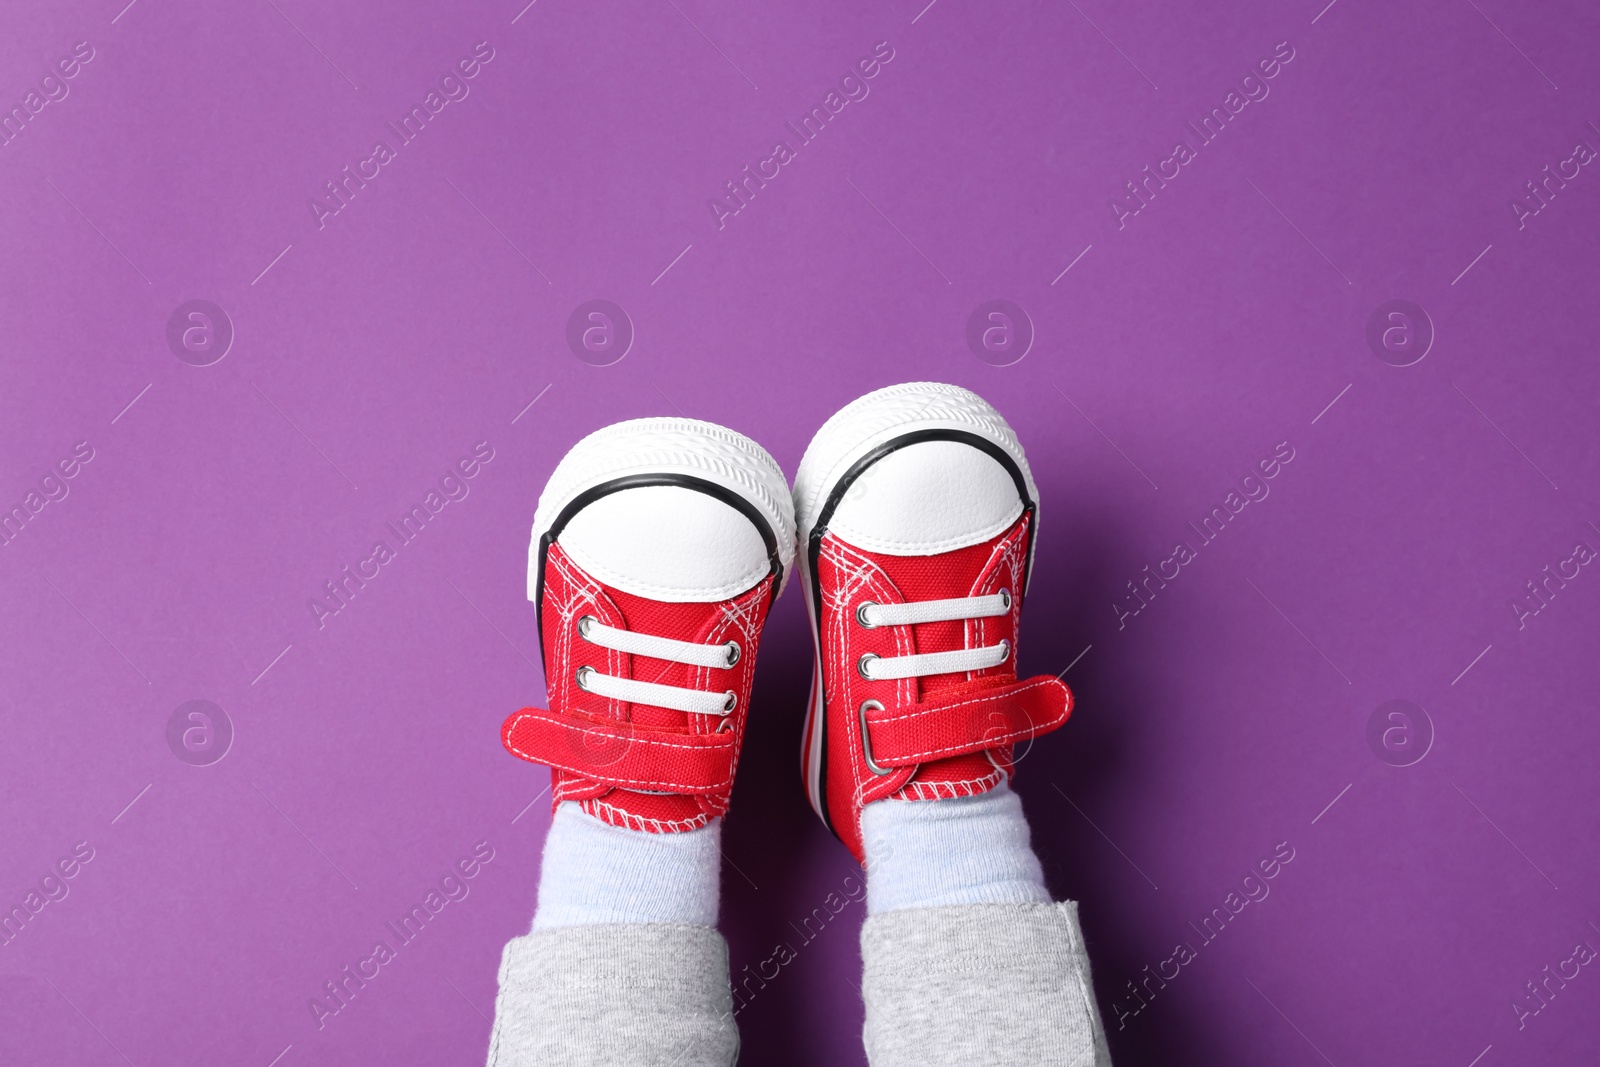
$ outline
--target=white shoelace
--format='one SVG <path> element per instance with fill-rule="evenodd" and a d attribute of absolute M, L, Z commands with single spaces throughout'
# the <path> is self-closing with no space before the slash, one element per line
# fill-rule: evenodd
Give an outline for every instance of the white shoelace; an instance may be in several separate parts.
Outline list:
<path fill-rule="evenodd" d="M 891 680 L 988 669 L 1005 662 L 1010 654 L 1010 642 L 1003 640 L 993 646 L 893 657 L 881 657 L 871 653 L 862 654 L 857 664 L 859 673 L 870 681 Z M 866 628 L 973 619 L 1006 615 L 1011 609 L 1011 596 L 1007 590 L 992 595 L 894 604 L 861 603 L 856 610 L 857 623 Z"/>
<path fill-rule="evenodd" d="M 578 623 L 579 634 L 589 643 L 623 653 L 708 668 L 728 670 L 739 662 L 743 651 L 736 641 L 708 645 L 656 636 L 607 626 L 591 616 L 583 616 Z M 611 699 L 644 704 L 695 714 L 725 716 L 734 711 L 738 696 L 732 689 L 719 693 L 605 675 L 589 665 L 576 670 L 576 681 L 580 688 Z"/>

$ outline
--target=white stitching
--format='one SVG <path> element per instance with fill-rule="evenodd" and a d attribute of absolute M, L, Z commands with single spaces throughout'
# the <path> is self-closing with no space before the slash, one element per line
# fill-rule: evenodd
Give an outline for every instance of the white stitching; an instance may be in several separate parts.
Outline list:
<path fill-rule="evenodd" d="M 818 623 L 824 671 L 824 695 L 845 732 L 845 744 L 851 760 L 854 818 L 858 833 L 861 807 L 873 800 L 897 793 L 962 795 L 964 789 L 978 784 L 991 789 L 1005 774 L 998 769 L 985 777 L 961 782 L 912 782 L 919 764 L 899 765 L 893 774 L 864 780 L 859 770 L 865 761 L 857 726 L 844 720 L 856 706 L 854 670 L 850 661 L 851 603 L 864 589 L 883 602 L 903 602 L 903 597 L 875 560 L 831 532 L 823 538 L 817 569 L 826 561 L 834 571 L 821 581 L 822 609 L 828 615 Z M 972 585 L 970 595 L 985 595 L 1007 585 L 1013 590 L 1012 611 L 1002 619 L 968 620 L 964 637 L 968 648 L 988 641 L 991 626 L 1009 625 L 1013 653 L 1006 665 L 966 673 L 966 679 L 1015 677 L 1016 639 L 1020 621 L 1021 573 L 1030 529 L 1026 513 L 1013 520 L 1011 531 L 997 544 Z M 894 722 L 996 699 L 992 692 L 957 704 L 894 716 L 873 722 Z M 902 679 L 896 687 L 901 706 L 917 704 L 917 679 Z M 910 626 L 889 628 L 901 655 L 911 650 Z M 946 748 L 898 758 L 922 761 L 946 754 L 957 755 L 965 752 Z M 1029 730 L 1040 734 L 1066 721 L 1064 716 L 1037 728 L 1030 721 Z M 1010 693 L 1018 697 L 1053 679 L 1040 679 Z M 999 747 L 1025 738 L 1028 732 L 994 741 Z M 1068 689 L 1066 715 L 1072 712 L 1072 698 Z M 837 692 L 825 692 L 830 680 Z M 827 782 L 820 783 L 826 801 Z"/>
<path fill-rule="evenodd" d="M 916 793 L 919 799 L 935 800 L 947 798 L 942 795 L 947 788 L 950 798 L 973 795 L 987 791 L 997 785 L 1004 775 L 997 769 L 980 778 L 957 781 L 914 782 L 907 784 L 900 792 L 904 794 Z M 927 795 L 931 789 L 933 796 Z"/>
<path fill-rule="evenodd" d="M 1042 734 L 1049 731 L 1068 720 L 1069 714 L 1064 710 L 1063 714 L 1037 726 L 1031 725 L 1025 730 L 1001 735 L 992 739 L 980 749 L 970 747 L 973 742 L 963 742 L 928 751 L 885 757 L 894 759 L 897 764 L 902 760 L 920 762 L 936 757 L 948 755 L 959 755 L 999 747 Z"/>
<path fill-rule="evenodd" d="M 1009 693 L 1002 694 L 996 691 L 967 700 L 945 705 L 938 705 L 916 711 L 908 711 L 901 714 L 882 717 L 869 717 L 869 723 L 875 724 L 893 722 L 928 715 L 934 715 L 975 704 L 1000 699 L 1007 699 L 1017 697 L 1035 688 L 1053 683 L 1060 684 L 1057 679 L 1047 676 L 1039 676 Z"/>
<path fill-rule="evenodd" d="M 698 751 L 716 751 L 716 749 L 705 745 L 681 744 L 636 736 L 624 738 L 631 744 L 641 744 L 672 748 L 692 749 Z M 567 715 L 560 716 L 567 721 L 558 721 L 531 714 L 520 714 L 514 721 L 512 728 L 524 719 L 545 722 L 571 729 L 584 730 L 583 726 L 574 724 Z M 559 714 L 551 712 L 552 717 Z M 535 759 L 534 762 L 542 762 Z"/>
<path fill-rule="evenodd" d="M 552 687 L 552 704 L 559 694 L 563 708 L 546 712 L 550 717 L 523 713 L 513 720 L 512 729 L 525 718 L 574 729 L 565 705 L 568 691 L 564 683 L 572 665 L 573 618 L 581 607 L 591 606 L 603 623 L 622 624 L 622 615 L 601 586 L 555 544 L 547 558 L 557 580 L 548 584 L 545 596 L 561 621 L 557 641 L 557 684 Z M 743 638 L 739 713 L 730 745 L 715 747 L 632 736 L 627 741 L 669 749 L 689 749 L 705 752 L 731 749 L 728 774 L 724 780 L 696 788 L 725 793 L 730 790 L 736 776 L 750 691 L 753 687 L 754 661 L 764 616 L 761 609 L 768 599 L 772 582 L 771 575 L 731 603 L 722 606 L 722 617 L 706 630 L 713 641 L 733 629 Z M 601 803 L 598 798 L 622 786 L 683 788 L 682 783 L 606 776 L 591 778 L 580 769 L 551 764 L 572 777 L 551 790 L 554 798 L 585 792 L 592 786 L 606 787 L 585 802 Z M 632 657 L 606 649 L 608 671 L 632 677 Z M 632 721 L 623 702 L 606 699 L 604 703 L 612 722 L 625 726 Z M 728 807 L 725 797 L 696 792 L 675 794 L 705 799 L 724 812 Z M 694 716 L 689 723 L 694 735 L 711 734 L 713 724 Z M 507 746 L 514 754 L 534 762 L 545 762 L 508 741 Z M 696 667 L 698 680 L 704 685 L 710 670 Z M 626 813 L 628 819 L 665 825 L 659 820 L 648 820 Z M 622 813 L 624 809 L 605 804 L 606 808 Z"/>
<path fill-rule="evenodd" d="M 597 798 L 584 802 L 584 809 L 587 813 L 612 825 L 618 825 L 643 832 L 685 832 L 704 826 L 714 817 L 714 813 L 704 812 L 683 820 L 662 820 L 642 817 Z"/>

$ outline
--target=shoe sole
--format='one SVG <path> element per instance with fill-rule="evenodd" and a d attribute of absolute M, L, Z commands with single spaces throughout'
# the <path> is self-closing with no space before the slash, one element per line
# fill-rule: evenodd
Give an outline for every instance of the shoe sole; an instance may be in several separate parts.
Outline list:
<path fill-rule="evenodd" d="M 693 489 L 722 500 L 748 517 L 764 539 L 776 576 L 774 600 L 794 570 L 795 528 L 791 499 L 785 477 L 774 459 L 760 445 L 743 435 L 714 423 L 680 418 L 650 418 L 617 423 L 590 434 L 573 446 L 557 465 L 539 498 L 529 548 L 528 597 L 541 613 L 545 555 L 568 521 L 582 508 L 600 497 L 630 488 L 670 485 Z"/>
<path fill-rule="evenodd" d="M 969 390 L 939 383 L 919 382 L 887 387 L 857 399 L 830 417 L 807 447 L 796 476 L 793 496 L 799 534 L 798 559 L 802 587 L 816 649 L 812 687 L 802 739 L 802 770 L 811 806 L 831 831 L 835 828 L 826 808 L 826 713 L 820 642 L 820 591 L 815 580 L 816 556 L 829 519 L 848 488 L 873 463 L 900 447 L 928 440 L 954 440 L 968 443 L 990 454 L 1012 475 L 1031 523 L 1028 572 L 1037 536 L 1037 491 L 1022 448 L 1013 430 L 993 407 Z"/>

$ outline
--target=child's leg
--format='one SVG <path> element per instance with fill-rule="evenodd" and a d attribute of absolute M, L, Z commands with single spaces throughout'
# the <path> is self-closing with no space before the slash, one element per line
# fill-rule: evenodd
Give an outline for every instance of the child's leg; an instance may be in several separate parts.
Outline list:
<path fill-rule="evenodd" d="M 540 498 L 530 545 L 528 591 L 537 613 L 550 706 L 525 708 L 506 721 L 501 736 L 510 753 L 551 767 L 551 794 L 558 801 L 541 868 L 538 908 L 530 931 L 505 945 L 489 1060 L 491 1067 L 727 1067 L 738 1054 L 725 942 L 716 931 L 721 818 L 727 810 L 751 698 L 754 665 L 764 619 L 793 563 L 795 536 L 786 479 L 766 451 L 732 430 L 686 419 L 647 419 L 615 424 L 585 438 L 561 460 Z"/>
<path fill-rule="evenodd" d="M 878 390 L 843 407 L 812 438 L 796 476 L 795 496 L 804 583 L 817 644 L 816 683 L 801 752 L 812 807 L 868 870 L 868 918 L 862 931 L 866 1048 L 874 1067 L 998 1064 L 1094 1065 L 1108 1063 L 1074 905 L 1050 903 L 1018 799 L 1008 791 L 1018 745 L 1060 727 L 1072 712 L 1072 696 L 1057 676 L 1018 677 L 1016 648 L 1037 527 L 1039 493 L 1016 433 L 990 404 L 966 389 L 920 381 Z"/>
<path fill-rule="evenodd" d="M 618 1064 L 676 1064 L 680 1067 L 726 1067 L 737 1056 L 738 1040 L 731 1013 L 726 944 L 714 927 L 718 903 L 720 818 L 694 831 L 669 834 L 649 833 L 607 825 L 569 802 L 559 805 L 547 839 L 541 871 L 538 907 L 531 932 L 508 943 L 503 954 L 495 1024 L 488 1060 L 490 1067 L 595 1067 Z"/>
<path fill-rule="evenodd" d="M 1018 797 L 1003 785 L 988 793 L 966 798 L 928 801 L 883 800 L 869 805 L 861 813 L 868 869 L 868 916 L 861 935 L 866 1016 L 864 1040 L 872 1067 L 991 1064 L 1036 1067 L 1108 1067 L 1110 1062 L 1095 1000 L 1075 902 L 1050 903 Z"/>

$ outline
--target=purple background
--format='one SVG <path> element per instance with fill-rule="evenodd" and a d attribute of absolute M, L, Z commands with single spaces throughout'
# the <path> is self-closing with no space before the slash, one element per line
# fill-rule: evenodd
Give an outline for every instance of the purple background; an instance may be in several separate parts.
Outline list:
<path fill-rule="evenodd" d="M 751 433 L 791 472 L 819 423 L 861 392 L 911 378 L 977 389 L 1018 428 L 1041 488 L 1044 518 L 1021 667 L 1065 675 L 1080 700 L 1073 723 L 1029 752 L 1018 779 L 1053 890 L 1078 900 L 1118 1063 L 1502 1065 L 1587 1062 L 1600 1035 L 1600 968 L 1588 966 L 1520 1029 L 1512 1000 L 1600 932 L 1596 705 L 1600 570 L 1588 566 L 1520 629 L 1511 600 L 1582 541 L 1600 549 L 1597 440 L 1600 168 L 1586 166 L 1522 229 L 1509 203 L 1581 141 L 1600 148 L 1600 13 L 1583 3 L 1435 2 L 1158 3 L 795 5 L 767 10 L 724 2 L 201 3 L 45 0 L 7 5 L 0 28 L 0 102 L 10 108 L 82 39 L 96 55 L 1 153 L 0 507 L 15 507 L 80 440 L 95 456 L 0 554 L 0 702 L 5 744 L 0 905 L 9 910 L 80 840 L 96 855 L 0 954 L 0 1061 L 10 1063 L 463 1064 L 482 1062 L 501 945 L 529 924 L 547 813 L 546 774 L 501 750 L 497 724 L 544 693 L 522 569 L 536 493 L 576 438 L 613 420 L 681 412 Z M 726 847 L 724 918 L 736 968 L 757 962 L 856 867 L 805 806 L 795 754 L 812 657 L 800 599 L 791 591 L 770 620 Z M 762 992 L 740 1018 L 747 1064 L 861 1063 L 855 905 Z M 307 1002 L 480 840 L 496 851 L 470 888 L 320 1031 Z M 720 232 L 707 203 L 881 40 L 896 58 Z M 322 629 L 307 604 L 480 440 L 495 459 Z M 319 229 L 308 202 L 482 40 L 495 56 L 413 142 Z M 1254 102 L 1121 229 L 1111 200 L 1285 39 L 1296 54 Z M 1220 537 L 1120 630 L 1114 603 L 1281 441 L 1296 456 Z M 1390 298 L 1420 303 L 1438 332 L 1426 359 L 1402 369 L 1379 360 L 1364 339 L 1368 316 Z M 995 368 L 966 349 L 967 315 L 994 297 L 1020 304 L 1038 332 L 1026 359 Z M 566 317 L 596 297 L 626 308 L 638 337 L 624 360 L 595 368 L 568 351 Z M 222 706 L 237 732 L 226 758 L 201 768 L 177 760 L 164 734 L 174 708 L 197 697 Z M 225 308 L 238 335 L 222 361 L 195 368 L 168 348 L 167 316 L 196 297 Z M 1421 763 L 1395 768 L 1368 747 L 1367 719 L 1391 698 L 1424 707 L 1437 735 Z M 1280 841 L 1296 856 L 1212 945 L 1191 929 Z M 1137 1015 L 1126 987 L 1182 940 L 1199 955 Z"/>

